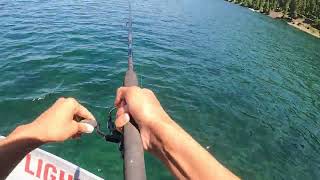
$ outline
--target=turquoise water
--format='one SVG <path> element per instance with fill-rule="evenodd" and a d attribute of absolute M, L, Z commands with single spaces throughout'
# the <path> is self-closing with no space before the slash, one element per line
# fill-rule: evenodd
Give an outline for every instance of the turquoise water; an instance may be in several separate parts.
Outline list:
<path fill-rule="evenodd" d="M 320 175 L 320 70 L 320 40 L 289 26 L 285 23 L 220 0 L 156 0 L 152 1 L 132 0 L 134 41 L 134 55 L 135 65 L 141 85 L 155 91 L 162 104 L 171 116 L 220 161 L 243 179 L 317 179 Z M 0 67 L 2 72 L 0 76 L 0 134 L 6 135 L 18 125 L 32 121 L 59 97 L 75 97 L 91 110 L 99 121 L 103 121 L 106 116 L 106 108 L 112 105 L 117 87 L 121 86 L 126 67 L 127 53 L 127 32 L 125 24 L 128 13 L 128 5 L 126 0 L 112 0 L 103 2 L 87 1 L 18 1 L 6 0 L 0 2 Z M 122 161 L 116 145 L 106 143 L 96 135 L 85 135 L 82 139 L 65 143 L 49 144 L 42 148 L 108 179 L 122 179 Z M 146 153 L 146 165 L 149 179 L 173 179 L 168 171 L 154 158 Z"/>

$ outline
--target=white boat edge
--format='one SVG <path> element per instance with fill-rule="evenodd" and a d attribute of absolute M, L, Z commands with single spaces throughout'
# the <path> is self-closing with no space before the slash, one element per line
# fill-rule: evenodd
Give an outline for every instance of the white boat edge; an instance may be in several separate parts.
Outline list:
<path fill-rule="evenodd" d="M 18 179 L 31 180 L 48 179 L 71 180 L 76 179 L 87 180 L 103 180 L 103 178 L 99 177 L 92 173 L 84 169 L 80 168 L 80 167 L 57 156 L 38 148 L 28 154 L 15 168 L 5 180 L 14 180 Z M 4 136 L 0 136 L 0 140 L 5 138 Z"/>

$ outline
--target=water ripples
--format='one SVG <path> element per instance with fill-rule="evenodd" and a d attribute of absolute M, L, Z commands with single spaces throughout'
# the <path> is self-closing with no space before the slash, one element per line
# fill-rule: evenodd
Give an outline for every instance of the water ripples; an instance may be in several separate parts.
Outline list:
<path fill-rule="evenodd" d="M 134 0 L 132 6 L 133 11 L 134 61 L 140 84 L 155 91 L 158 97 L 168 113 L 224 164 L 244 179 L 314 179 L 319 176 L 320 148 L 319 120 L 320 116 L 320 75 L 318 70 L 320 57 L 319 50 L 319 40 L 295 30 L 283 23 L 219 0 L 187 1 L 146 1 Z M 77 98 L 95 114 L 98 120 L 104 120 L 106 108 L 112 106 L 116 88 L 121 86 L 127 63 L 127 32 L 125 24 L 128 13 L 127 1 L 90 2 L 54 1 L 50 2 L 34 1 L 17 1 L 6 0 L 4 4 L 0 2 L 0 21 L 2 25 L 0 32 L 0 67 L 2 71 L 0 78 L 0 114 L 8 119 L 1 122 L 0 134 L 6 134 L 18 124 L 28 122 L 49 106 L 60 96 Z M 102 176 L 111 179 L 121 179 L 121 161 L 115 147 L 104 143 L 94 136 L 89 136 L 78 142 L 69 142 L 62 145 L 50 145 L 43 148 Z M 147 156 L 148 176 L 167 180 L 170 176 L 160 164 Z M 86 156 L 72 149 L 84 147 L 91 154 L 100 154 L 99 158 Z M 110 162 L 114 162 L 114 168 L 105 169 L 110 166 Z M 94 145 L 99 148 L 88 148 Z"/>

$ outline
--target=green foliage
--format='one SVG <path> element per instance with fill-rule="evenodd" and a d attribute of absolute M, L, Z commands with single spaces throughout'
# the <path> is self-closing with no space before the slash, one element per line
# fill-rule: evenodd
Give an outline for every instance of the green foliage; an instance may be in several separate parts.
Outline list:
<path fill-rule="evenodd" d="M 298 16 L 297 15 L 297 0 L 291 0 L 289 7 L 290 7 L 290 17 L 294 18 L 295 20 Z"/>
<path fill-rule="evenodd" d="M 253 8 L 256 10 L 260 10 L 261 4 L 261 0 L 253 0 Z"/>
<path fill-rule="evenodd" d="M 315 19 L 314 23 L 313 24 L 314 27 L 318 29 L 320 29 L 320 19 Z"/>
<path fill-rule="evenodd" d="M 264 4 L 263 8 L 263 12 L 269 14 L 270 12 L 270 2 L 271 1 L 267 0 L 266 1 Z"/>
<path fill-rule="evenodd" d="M 304 17 L 312 20 L 315 21 L 319 22 L 320 16 L 320 0 L 233 0 L 237 3 L 239 3 L 243 6 L 249 7 L 255 9 L 255 10 L 259 10 L 265 13 L 269 13 L 271 10 L 274 11 L 281 11 L 286 15 L 287 15 L 292 18 Z"/>

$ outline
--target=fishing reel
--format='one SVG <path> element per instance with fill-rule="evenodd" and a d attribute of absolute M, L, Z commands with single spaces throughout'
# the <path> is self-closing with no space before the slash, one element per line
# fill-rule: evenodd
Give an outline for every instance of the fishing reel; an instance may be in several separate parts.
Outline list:
<path fill-rule="evenodd" d="M 86 123 L 90 125 L 95 128 L 97 134 L 104 138 L 105 140 L 105 141 L 114 143 L 119 144 L 119 149 L 123 157 L 123 136 L 116 128 L 114 120 L 113 122 L 114 117 L 113 119 L 115 113 L 116 107 L 113 107 L 109 110 L 106 124 L 107 124 L 108 133 L 103 132 L 100 128 L 101 127 L 99 122 L 97 121 L 95 121 L 87 120 L 79 116 L 75 116 L 74 118 L 77 122 Z"/>
<path fill-rule="evenodd" d="M 122 143 L 122 134 L 118 131 L 116 129 L 115 122 L 114 124 L 113 117 L 114 112 L 116 109 L 116 107 L 114 107 L 110 109 L 108 113 L 107 126 L 109 133 L 107 133 L 103 132 L 100 128 L 100 124 L 101 123 L 97 122 L 96 130 L 97 134 L 98 134 L 103 137 L 106 141 L 114 143 L 120 143 L 120 149 L 121 151 Z"/>

